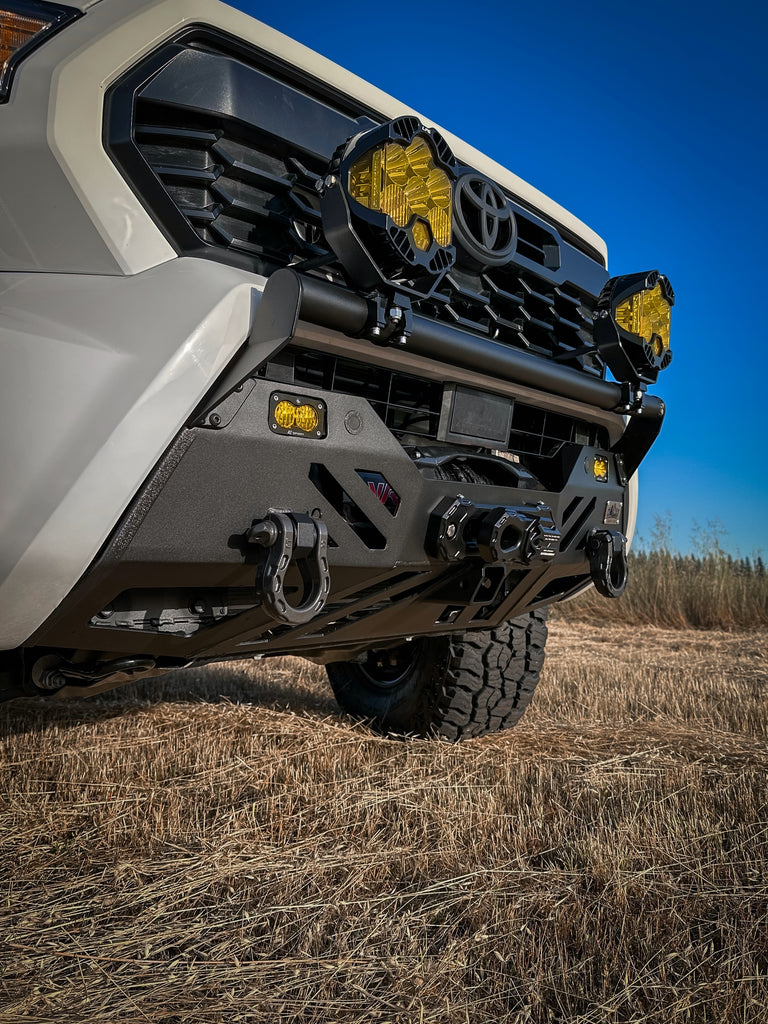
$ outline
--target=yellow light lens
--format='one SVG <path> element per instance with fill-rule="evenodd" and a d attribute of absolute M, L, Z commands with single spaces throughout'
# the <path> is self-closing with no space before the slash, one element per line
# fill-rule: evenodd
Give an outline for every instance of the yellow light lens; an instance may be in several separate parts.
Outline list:
<path fill-rule="evenodd" d="M 0 74 L 4 72 L 9 61 L 15 52 L 25 45 L 38 34 L 50 27 L 52 21 L 45 18 L 19 14 L 5 10 L 0 6 Z"/>
<path fill-rule="evenodd" d="M 415 246 L 423 250 L 428 249 L 433 236 L 439 246 L 449 246 L 451 239 L 451 182 L 447 174 L 436 165 L 432 149 L 425 138 L 417 135 L 406 148 L 398 143 L 389 142 L 366 153 L 355 162 L 350 169 L 348 187 L 350 196 L 366 208 L 386 214 L 400 227 L 405 227 L 413 218 L 417 218 L 412 229 Z"/>
<path fill-rule="evenodd" d="M 609 477 L 609 467 L 608 458 L 598 455 L 593 458 L 593 472 L 595 479 L 599 482 L 606 482 Z"/>
<path fill-rule="evenodd" d="M 413 241 L 417 248 L 425 252 L 428 249 L 431 241 L 431 235 L 429 227 L 422 220 L 417 220 L 414 224 L 412 229 Z"/>
<path fill-rule="evenodd" d="M 308 404 L 294 405 L 291 401 L 281 400 L 274 409 L 274 421 L 280 428 L 288 430 L 297 428 L 305 432 L 315 431 L 318 426 L 319 417 L 315 408 Z"/>
<path fill-rule="evenodd" d="M 659 282 L 652 289 L 640 291 L 617 304 L 615 318 L 617 324 L 629 333 L 642 338 L 648 343 L 653 345 L 654 354 L 658 357 L 669 349 L 670 339 L 671 307 L 664 296 Z"/>
<path fill-rule="evenodd" d="M 315 409 L 308 404 L 304 404 L 295 409 L 295 423 L 298 428 L 306 432 L 314 431 L 318 424 L 318 415 Z"/>
<path fill-rule="evenodd" d="M 276 407 L 274 411 L 274 418 L 276 423 L 283 429 L 292 429 L 296 420 L 296 406 L 287 401 L 281 401 Z"/>

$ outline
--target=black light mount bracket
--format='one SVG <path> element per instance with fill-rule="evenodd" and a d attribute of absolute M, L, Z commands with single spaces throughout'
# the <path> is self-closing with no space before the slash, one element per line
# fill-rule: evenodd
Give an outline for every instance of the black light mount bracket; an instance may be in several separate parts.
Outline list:
<path fill-rule="evenodd" d="M 390 291 L 374 293 L 369 299 L 370 316 L 360 336 L 366 338 L 376 344 L 382 346 L 393 344 L 405 345 L 412 332 L 413 326 L 413 312 L 410 297 L 402 292 L 391 290 Z"/>
<path fill-rule="evenodd" d="M 659 435 L 665 415 L 666 407 L 664 401 L 653 395 L 646 395 L 640 408 L 631 414 L 621 437 L 613 447 L 612 452 L 621 459 L 622 467 L 627 479 L 634 474 Z"/>
<path fill-rule="evenodd" d="M 621 382 L 621 400 L 614 411 L 628 415 L 634 415 L 638 414 L 642 411 L 647 391 L 647 385 L 641 382 Z"/>

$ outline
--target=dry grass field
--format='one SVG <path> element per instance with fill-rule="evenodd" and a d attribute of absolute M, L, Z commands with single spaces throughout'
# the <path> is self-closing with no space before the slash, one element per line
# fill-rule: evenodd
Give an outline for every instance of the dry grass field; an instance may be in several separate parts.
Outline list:
<path fill-rule="evenodd" d="M 553 622 L 547 666 L 532 707 L 515 731 L 453 747 L 445 742 L 387 740 L 337 713 L 321 671 L 298 661 L 216 668 L 69 704 L 22 702 L 0 708 L 0 805 L 2 900 L 0 907 L 0 1020 L 5 1024 L 320 1022 L 579 1024 L 610 1022 L 766 1024 L 768 1004 L 768 632 L 723 633 L 570 624 Z"/>

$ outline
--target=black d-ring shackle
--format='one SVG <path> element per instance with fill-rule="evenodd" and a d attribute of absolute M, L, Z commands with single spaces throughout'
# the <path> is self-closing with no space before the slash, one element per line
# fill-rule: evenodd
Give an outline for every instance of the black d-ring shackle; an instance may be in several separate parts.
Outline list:
<path fill-rule="evenodd" d="M 587 536 L 586 551 L 589 561 L 591 578 L 598 592 L 609 598 L 619 598 L 626 588 L 628 576 L 628 565 L 626 547 L 626 538 L 622 532 L 595 527 Z"/>
<path fill-rule="evenodd" d="M 294 625 L 307 623 L 324 608 L 330 591 L 330 579 L 327 556 L 328 536 L 326 524 L 302 513 L 288 512 L 270 512 L 264 519 L 252 526 L 247 535 L 248 542 L 266 548 L 266 556 L 261 571 L 260 589 L 265 607 L 279 621 Z M 302 602 L 295 606 L 289 602 L 284 590 L 286 573 L 292 563 L 298 568 L 303 587 Z"/>

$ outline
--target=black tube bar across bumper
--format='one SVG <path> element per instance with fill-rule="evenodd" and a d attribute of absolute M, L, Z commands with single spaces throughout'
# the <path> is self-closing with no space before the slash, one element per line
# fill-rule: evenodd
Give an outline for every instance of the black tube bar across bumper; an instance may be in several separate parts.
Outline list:
<path fill-rule="evenodd" d="M 567 367 L 471 334 L 462 330 L 413 313 L 406 342 L 407 351 L 441 362 L 531 387 L 608 411 L 630 412 L 632 429 L 627 430 L 614 450 L 625 458 L 627 473 L 631 475 L 658 435 L 665 412 L 664 402 L 656 396 L 645 396 L 640 407 L 627 411 L 625 389 L 620 384 L 593 378 Z M 303 275 L 289 267 L 275 271 L 268 280 L 255 311 L 248 343 L 238 354 L 203 405 L 207 412 L 253 374 L 259 366 L 293 338 L 299 320 L 355 337 L 362 337 L 375 319 L 372 303 L 364 297 L 323 280 Z"/>

